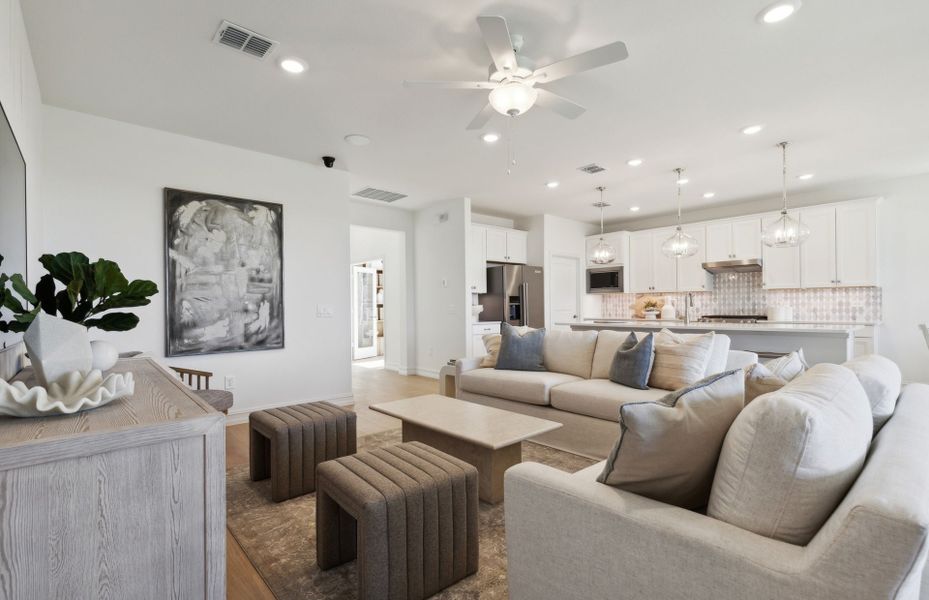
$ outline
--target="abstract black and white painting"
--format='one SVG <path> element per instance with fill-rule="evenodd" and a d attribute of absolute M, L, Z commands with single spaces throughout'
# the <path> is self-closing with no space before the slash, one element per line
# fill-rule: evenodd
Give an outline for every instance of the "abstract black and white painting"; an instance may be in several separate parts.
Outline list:
<path fill-rule="evenodd" d="M 282 206 L 278 204 L 165 188 L 166 356 L 175 356 L 284 348 L 282 224 Z"/>

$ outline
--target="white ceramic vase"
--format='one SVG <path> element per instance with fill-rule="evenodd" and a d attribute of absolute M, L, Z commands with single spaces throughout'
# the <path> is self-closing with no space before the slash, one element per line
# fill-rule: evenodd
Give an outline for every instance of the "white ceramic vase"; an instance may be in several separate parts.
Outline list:
<path fill-rule="evenodd" d="M 73 372 L 79 372 L 81 376 L 86 376 L 91 370 L 93 363 L 93 356 L 87 330 L 84 326 L 48 314 L 44 312 L 39 312 L 25 333 L 23 339 L 33 366 L 37 383 L 46 388 Z"/>

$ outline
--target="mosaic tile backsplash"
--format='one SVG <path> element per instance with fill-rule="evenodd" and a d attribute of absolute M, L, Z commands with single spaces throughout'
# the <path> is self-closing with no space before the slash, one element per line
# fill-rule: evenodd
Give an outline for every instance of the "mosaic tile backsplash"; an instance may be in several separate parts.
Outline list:
<path fill-rule="evenodd" d="M 881 287 L 858 287 L 768 290 L 762 288 L 762 273 L 716 274 L 713 291 L 693 293 L 693 299 L 699 315 L 764 315 L 768 306 L 790 306 L 793 310 L 793 321 L 822 321 L 877 322 L 881 320 Z M 602 318 L 633 318 L 632 306 L 639 294 L 604 294 L 602 301 Z M 651 294 L 669 298 L 682 315 L 686 300 L 687 293 Z"/>

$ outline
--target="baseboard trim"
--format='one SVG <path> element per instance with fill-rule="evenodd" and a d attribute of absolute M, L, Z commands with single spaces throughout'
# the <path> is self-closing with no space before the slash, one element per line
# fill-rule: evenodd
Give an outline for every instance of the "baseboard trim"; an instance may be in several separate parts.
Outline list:
<path fill-rule="evenodd" d="M 410 374 L 413 374 L 433 379 L 439 379 L 439 372 L 440 371 L 436 370 L 417 368 L 412 370 Z"/>
<path fill-rule="evenodd" d="M 275 403 L 240 409 L 233 408 L 226 417 L 226 426 L 244 423 L 248 421 L 248 415 L 252 412 L 311 402 L 327 401 L 340 406 L 349 405 L 353 403 L 353 393 L 345 393 L 331 396 L 320 397 Z"/>

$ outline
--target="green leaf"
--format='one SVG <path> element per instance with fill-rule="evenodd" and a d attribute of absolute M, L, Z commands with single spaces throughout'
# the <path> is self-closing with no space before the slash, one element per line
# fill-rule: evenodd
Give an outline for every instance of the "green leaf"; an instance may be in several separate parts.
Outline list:
<path fill-rule="evenodd" d="M 134 280 L 129 283 L 125 293 L 137 297 L 147 297 L 152 296 L 158 293 L 158 287 L 153 281 L 145 280 Z"/>
<path fill-rule="evenodd" d="M 93 308 L 90 314 L 96 314 L 111 309 L 144 306 L 150 304 L 148 297 L 158 293 L 157 285 L 153 282 L 145 280 L 135 280 L 128 284 L 124 292 L 115 295 L 108 298 Z"/>
<path fill-rule="evenodd" d="M 36 286 L 35 294 L 38 301 L 41 306 L 43 311 L 51 315 L 57 315 L 57 301 L 55 297 L 56 291 L 56 287 L 54 279 L 49 273 L 42 276 Z"/>
<path fill-rule="evenodd" d="M 129 285 L 128 281 L 121 271 L 116 262 L 100 259 L 93 264 L 93 295 L 97 297 L 104 298 L 125 291 Z"/>
<path fill-rule="evenodd" d="M 19 300 L 14 297 L 11 293 L 5 293 L 3 301 L 3 306 L 7 308 L 14 313 L 19 314 L 27 312 L 26 308 L 21 304 Z"/>
<path fill-rule="evenodd" d="M 37 305 L 38 301 L 36 297 L 29 289 L 26 284 L 22 275 L 20 274 L 15 274 L 10 277 L 10 281 L 13 289 L 17 293 L 24 299 L 33 305 Z"/>
<path fill-rule="evenodd" d="M 20 323 L 31 324 L 34 319 L 40 310 L 37 306 L 36 308 L 28 312 L 22 314 L 18 314 L 14 316 L 15 320 Z"/>
<path fill-rule="evenodd" d="M 133 329 L 139 323 L 139 317 L 131 313 L 113 312 L 102 316 L 98 318 L 88 319 L 82 323 L 88 328 L 95 327 L 105 331 L 125 331 Z"/>
<path fill-rule="evenodd" d="M 64 252 L 55 255 L 47 254 L 41 256 L 39 260 L 42 265 L 55 279 L 68 286 L 76 279 L 84 280 L 84 267 L 89 265 L 89 260 L 84 254 L 77 252 Z M 78 291 L 81 286 L 77 286 Z"/>
<path fill-rule="evenodd" d="M 67 320 L 73 320 L 73 305 L 67 291 L 66 290 L 62 290 L 55 295 L 57 308 L 62 317 Z"/>

